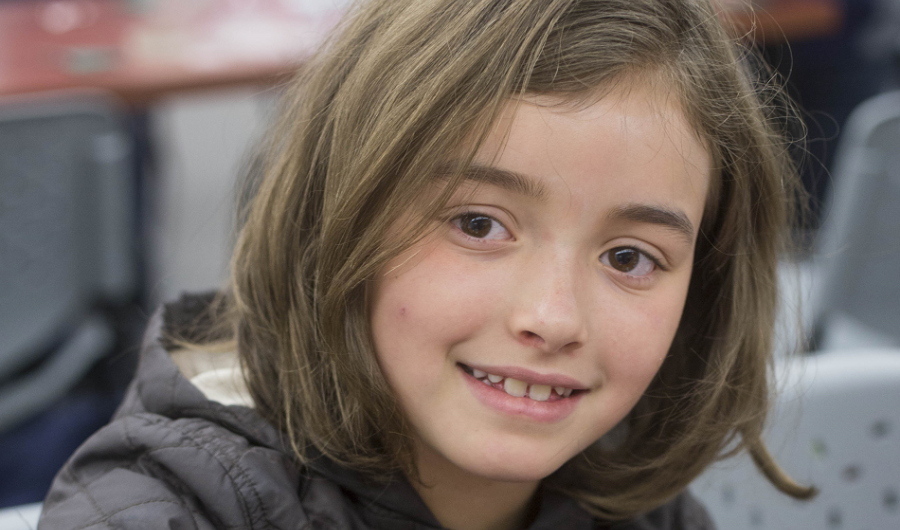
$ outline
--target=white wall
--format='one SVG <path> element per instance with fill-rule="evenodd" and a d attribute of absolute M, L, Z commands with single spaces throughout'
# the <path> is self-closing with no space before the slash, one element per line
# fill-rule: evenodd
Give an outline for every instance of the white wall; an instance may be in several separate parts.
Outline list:
<path fill-rule="evenodd" d="M 268 113 L 275 99 L 274 92 L 255 88 L 196 93 L 175 96 L 160 103 L 151 110 L 150 124 L 157 168 L 148 178 L 149 226 L 150 245 L 148 273 L 152 306 L 175 298 L 183 291 L 196 291 L 219 287 L 225 280 L 233 243 L 234 191 L 237 176 L 243 168 L 249 148 L 265 129 Z"/>

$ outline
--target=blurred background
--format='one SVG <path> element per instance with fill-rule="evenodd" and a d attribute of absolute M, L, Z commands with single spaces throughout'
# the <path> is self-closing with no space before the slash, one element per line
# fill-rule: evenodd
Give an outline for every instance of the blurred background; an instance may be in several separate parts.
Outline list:
<path fill-rule="evenodd" d="M 134 371 L 143 327 L 156 306 L 185 292 L 219 288 L 225 280 L 233 240 L 235 187 L 249 163 L 250 151 L 269 121 L 282 85 L 338 19 L 350 0 L 0 0 L 0 509 L 41 502 L 56 471 L 82 441 L 111 417 Z M 766 62 L 787 81 L 789 92 L 804 111 L 806 147 L 795 151 L 810 198 L 810 217 L 799 235 L 804 245 L 784 260 L 781 351 L 784 366 L 837 357 L 862 371 L 858 387 L 880 388 L 865 372 L 897 375 L 884 383 L 886 413 L 874 411 L 861 430 L 877 428 L 882 474 L 863 472 L 860 464 L 833 463 L 834 470 L 802 467 L 794 471 L 819 482 L 832 475 L 848 488 L 871 487 L 874 508 L 858 509 L 864 528 L 900 528 L 897 494 L 900 471 L 900 280 L 900 159 L 900 98 L 894 92 L 900 82 L 900 0 L 719 0 L 721 15 L 735 32 L 760 50 Z M 709 475 L 696 487 L 723 528 L 772 527 L 781 518 L 750 502 L 759 493 L 733 485 L 739 470 Z M 818 521 L 797 528 L 856 528 L 855 515 L 820 500 L 821 513 L 789 504 L 778 510 L 799 510 Z M 812 443 L 790 430 L 804 462 L 822 455 L 822 435 Z M 833 489 L 831 497 L 849 499 L 845 490 Z M 796 122 L 795 138 L 804 138 L 804 129 Z M 803 395 L 819 395 L 798 383 Z"/>

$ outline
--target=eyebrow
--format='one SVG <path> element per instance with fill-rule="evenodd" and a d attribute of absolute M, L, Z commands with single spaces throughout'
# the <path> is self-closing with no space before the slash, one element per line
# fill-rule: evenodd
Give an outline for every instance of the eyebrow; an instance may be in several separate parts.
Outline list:
<path fill-rule="evenodd" d="M 662 226 L 679 234 L 689 242 L 693 242 L 694 226 L 684 212 L 662 207 L 639 204 L 629 204 L 612 208 L 607 217 L 612 220 L 623 220 Z"/>
<path fill-rule="evenodd" d="M 693 241 L 694 233 L 694 226 L 685 213 L 680 210 L 642 204 L 626 204 L 612 209 L 606 217 L 611 220 L 622 220 L 661 226 L 675 232 L 684 238 L 689 243 Z M 471 164 L 462 173 L 465 180 L 488 184 L 529 197 L 536 200 L 543 200 L 548 196 L 543 184 L 534 179 L 522 174 L 489 166 Z M 447 169 L 446 174 L 451 170 Z"/>
<path fill-rule="evenodd" d="M 463 171 L 462 175 L 465 180 L 492 185 L 539 201 L 545 199 L 547 194 L 543 185 L 534 179 L 516 172 L 476 164 L 472 164 Z"/>

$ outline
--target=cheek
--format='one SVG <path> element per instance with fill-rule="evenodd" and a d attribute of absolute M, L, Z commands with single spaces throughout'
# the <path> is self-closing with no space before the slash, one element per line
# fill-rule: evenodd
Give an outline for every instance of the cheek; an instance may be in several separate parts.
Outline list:
<path fill-rule="evenodd" d="M 439 341 L 454 342 L 463 338 L 467 329 L 474 325 L 478 318 L 479 306 L 460 294 L 452 282 L 440 282 L 417 276 L 412 272 L 383 281 L 380 291 L 372 311 L 373 334 L 377 342 L 395 348 L 421 346 Z"/>
<path fill-rule="evenodd" d="M 425 248 L 415 253 L 413 258 L 402 255 L 384 267 L 389 273 L 381 276 L 373 289 L 371 310 L 372 330 L 377 355 L 384 371 L 389 372 L 394 364 L 406 363 L 403 370 L 407 372 L 426 371 L 456 344 L 470 337 L 490 320 L 490 315 L 496 311 L 496 300 L 503 298 L 497 293 L 498 283 L 485 274 L 476 275 L 467 267 L 458 266 L 459 257 L 438 248 Z"/>
<path fill-rule="evenodd" d="M 608 365 L 605 369 L 611 380 L 615 379 L 626 385 L 634 385 L 642 389 L 648 385 L 658 371 L 666 357 L 680 322 L 684 303 L 684 295 L 681 289 L 671 291 L 670 295 L 657 297 L 653 300 L 644 300 L 631 311 L 622 311 L 616 316 L 617 324 L 613 329 L 618 329 L 613 338 L 614 346 L 609 349 Z"/>

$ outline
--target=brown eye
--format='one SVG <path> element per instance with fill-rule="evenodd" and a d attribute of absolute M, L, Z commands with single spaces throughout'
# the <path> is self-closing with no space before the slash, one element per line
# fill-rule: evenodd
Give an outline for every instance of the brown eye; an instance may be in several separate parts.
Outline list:
<path fill-rule="evenodd" d="M 486 237 L 490 232 L 493 226 L 493 221 L 490 217 L 479 214 L 464 214 L 458 218 L 460 230 L 471 237 L 480 238 Z"/>
<path fill-rule="evenodd" d="M 628 248 L 621 249 L 614 249 L 610 251 L 610 265 L 617 270 L 624 272 L 630 272 L 636 267 L 640 259 L 640 253 L 634 249 Z"/>
<path fill-rule="evenodd" d="M 653 272 L 657 266 L 655 261 L 645 253 L 635 248 L 629 247 L 617 247 L 603 253 L 600 259 L 602 263 L 611 267 L 630 276 L 639 277 L 647 276 Z"/>

